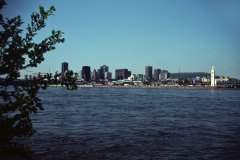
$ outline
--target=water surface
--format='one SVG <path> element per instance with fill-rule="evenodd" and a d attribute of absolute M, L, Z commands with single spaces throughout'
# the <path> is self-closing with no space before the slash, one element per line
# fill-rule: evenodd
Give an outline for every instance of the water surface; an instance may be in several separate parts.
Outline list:
<path fill-rule="evenodd" d="M 34 152 L 33 159 L 141 159 L 240 159 L 240 91 L 230 90 L 172 90 L 150 89 L 105 88 L 80 88 L 76 91 L 69 91 L 63 88 L 57 87 L 52 87 L 45 91 L 41 91 L 40 96 L 43 100 L 45 109 L 32 116 L 34 127 L 37 131 L 35 135 L 26 141 L 32 148 Z"/>

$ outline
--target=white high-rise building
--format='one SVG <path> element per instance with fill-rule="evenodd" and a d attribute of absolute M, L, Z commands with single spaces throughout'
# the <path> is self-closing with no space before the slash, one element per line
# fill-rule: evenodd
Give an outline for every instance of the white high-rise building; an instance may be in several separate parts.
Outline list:
<path fill-rule="evenodd" d="M 211 87 L 215 87 L 216 86 L 215 73 L 214 66 L 212 66 L 211 71 Z"/>

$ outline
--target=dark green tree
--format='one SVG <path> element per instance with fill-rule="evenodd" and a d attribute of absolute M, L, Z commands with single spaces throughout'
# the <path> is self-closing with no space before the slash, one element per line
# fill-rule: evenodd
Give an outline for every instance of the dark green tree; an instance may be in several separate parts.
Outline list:
<path fill-rule="evenodd" d="M 25 31 L 21 28 L 23 23 L 20 16 L 15 17 L 10 19 L 6 18 L 0 13 L 0 98 L 0 147 L 11 144 L 11 140 L 15 137 L 31 136 L 34 132 L 31 120 L 31 114 L 43 109 L 41 99 L 36 95 L 40 89 L 46 89 L 49 84 L 57 84 L 66 85 L 68 89 L 76 89 L 74 73 L 71 71 L 67 72 L 64 77 L 59 80 L 60 74 L 56 73 L 54 76 L 51 74 L 42 75 L 40 74 L 36 76 L 31 80 L 23 81 L 18 80 L 20 76 L 20 71 L 28 69 L 33 67 L 37 67 L 40 63 L 44 61 L 44 54 L 55 49 L 56 44 L 65 42 L 63 37 L 62 39 L 63 32 L 53 30 L 50 35 L 39 43 L 34 42 L 34 37 L 38 34 L 36 33 L 45 27 L 47 18 L 54 13 L 55 9 L 52 5 L 49 10 L 45 10 L 41 5 L 39 8 L 39 12 L 34 12 L 31 16 L 31 21 L 28 25 Z M 0 0 L 0 11 L 6 3 L 2 0 Z"/>

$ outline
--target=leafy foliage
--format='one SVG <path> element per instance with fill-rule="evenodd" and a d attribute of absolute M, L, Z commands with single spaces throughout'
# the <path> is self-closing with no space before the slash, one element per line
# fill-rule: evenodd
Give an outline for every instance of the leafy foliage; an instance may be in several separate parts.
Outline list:
<path fill-rule="evenodd" d="M 56 72 L 54 76 L 50 74 L 43 75 L 39 74 L 31 79 L 24 81 L 17 80 L 20 76 L 20 71 L 33 67 L 37 67 L 40 63 L 44 61 L 44 54 L 55 49 L 56 44 L 65 42 L 63 37 L 62 39 L 63 32 L 53 30 L 50 35 L 39 43 L 35 43 L 33 40 L 37 33 L 39 31 L 46 26 L 46 21 L 49 16 L 52 15 L 55 9 L 52 5 L 49 10 L 45 10 L 41 5 L 38 12 L 34 12 L 31 16 L 31 22 L 27 27 L 24 35 L 21 28 L 23 23 L 20 16 L 9 19 L 5 19 L 1 13 L 0 16 L 0 78 L 0 132 L 0 147 L 8 145 L 14 137 L 31 136 L 34 132 L 30 116 L 31 114 L 43 109 L 42 103 L 41 99 L 37 97 L 37 94 L 40 89 L 46 89 L 49 84 L 57 84 L 66 85 L 68 89 L 76 89 L 75 80 L 75 76 L 72 71 L 68 71 L 62 79 L 59 74 Z M 0 11 L 6 4 L 4 0 L 0 0 Z"/>

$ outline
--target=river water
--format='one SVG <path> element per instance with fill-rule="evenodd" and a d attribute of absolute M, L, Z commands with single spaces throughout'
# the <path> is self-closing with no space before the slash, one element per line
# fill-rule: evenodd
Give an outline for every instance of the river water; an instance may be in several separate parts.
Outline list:
<path fill-rule="evenodd" d="M 134 159 L 198 159 L 240 159 L 240 90 L 173 90 L 151 89 L 103 88 L 80 88 L 76 91 L 69 91 L 64 88 L 58 87 L 50 87 L 48 90 L 39 92 L 43 101 L 45 110 L 39 112 L 32 116 L 33 124 L 37 132 L 30 138 L 25 140 L 25 143 L 30 146 L 33 152 L 32 159 Z"/>

